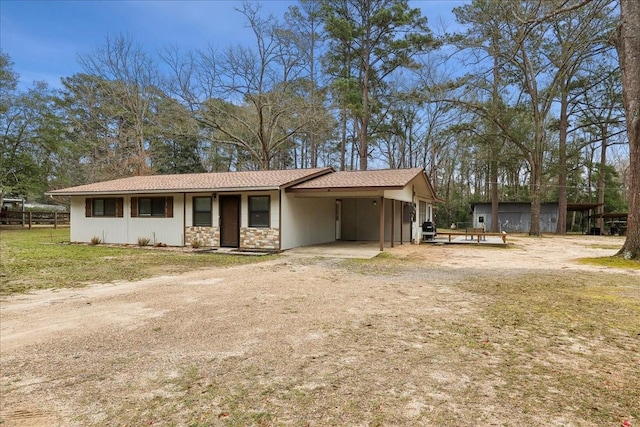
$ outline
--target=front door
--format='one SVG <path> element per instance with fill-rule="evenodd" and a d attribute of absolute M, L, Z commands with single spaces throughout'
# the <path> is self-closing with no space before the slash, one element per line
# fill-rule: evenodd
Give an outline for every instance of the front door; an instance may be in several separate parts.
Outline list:
<path fill-rule="evenodd" d="M 240 215 L 240 196 L 220 196 L 220 246 L 225 247 L 239 247 Z"/>

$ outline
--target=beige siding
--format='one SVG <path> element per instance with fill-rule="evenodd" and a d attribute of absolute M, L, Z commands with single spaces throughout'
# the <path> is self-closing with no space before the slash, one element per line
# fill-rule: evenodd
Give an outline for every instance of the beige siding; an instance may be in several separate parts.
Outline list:
<path fill-rule="evenodd" d="M 375 241 L 379 240 L 380 233 L 379 229 L 380 225 L 379 208 L 380 198 L 361 198 L 355 199 L 351 199 L 343 199 L 343 210 L 342 239 L 354 241 Z"/>
<path fill-rule="evenodd" d="M 394 223 L 395 233 L 394 237 L 396 242 L 400 242 L 401 238 L 401 230 L 402 232 L 402 243 L 410 243 L 411 223 L 409 222 L 403 222 L 402 206 L 405 202 L 395 200 L 395 219 Z M 390 242 L 391 240 L 392 218 L 392 212 L 393 200 L 385 200 L 385 241 Z M 411 237 L 415 237 L 415 233 Z"/>
<path fill-rule="evenodd" d="M 335 199 L 327 197 L 323 198 L 297 198 L 290 193 L 283 192 L 282 199 L 282 222 L 281 249 L 288 249 L 299 246 L 306 246 L 316 244 L 331 242 L 335 240 Z"/>
<path fill-rule="evenodd" d="M 240 227 L 249 227 L 249 211 L 248 196 L 262 196 L 266 195 L 270 196 L 270 228 L 279 229 L 279 218 L 280 212 L 278 191 L 258 191 L 256 192 L 245 193 L 241 194 L 241 220 Z"/>
<path fill-rule="evenodd" d="M 181 194 L 166 194 L 173 197 L 174 213 L 174 218 L 131 218 L 131 196 L 117 196 L 124 197 L 124 217 L 117 218 L 85 217 L 85 196 L 73 196 L 71 202 L 71 241 L 76 242 L 90 242 L 94 236 L 100 238 L 104 243 L 127 244 L 138 244 L 138 237 L 148 237 L 151 242 L 162 243 L 172 246 L 183 246 L 183 199 Z M 108 194 L 100 197 L 110 197 Z M 145 195 L 136 195 L 140 197 Z"/>

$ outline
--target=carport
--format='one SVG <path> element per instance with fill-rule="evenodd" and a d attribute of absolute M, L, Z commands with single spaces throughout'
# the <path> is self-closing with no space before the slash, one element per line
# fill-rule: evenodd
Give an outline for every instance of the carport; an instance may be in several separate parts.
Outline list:
<path fill-rule="evenodd" d="M 331 198 L 335 204 L 335 241 L 378 241 L 379 251 L 383 251 L 386 240 L 393 248 L 395 243 L 416 242 L 421 238 L 417 220 L 424 217 L 433 218 L 437 197 L 423 169 L 415 169 L 336 172 L 287 188 L 285 192 L 296 198 Z"/>

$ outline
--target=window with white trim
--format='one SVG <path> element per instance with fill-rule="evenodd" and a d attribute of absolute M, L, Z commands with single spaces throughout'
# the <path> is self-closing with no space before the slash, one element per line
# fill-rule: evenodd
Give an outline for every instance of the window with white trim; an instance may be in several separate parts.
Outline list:
<path fill-rule="evenodd" d="M 193 197 L 193 226 L 212 227 L 212 197 Z"/>
<path fill-rule="evenodd" d="M 249 208 L 249 227 L 266 228 L 270 228 L 270 196 L 249 196 L 248 200 Z"/>

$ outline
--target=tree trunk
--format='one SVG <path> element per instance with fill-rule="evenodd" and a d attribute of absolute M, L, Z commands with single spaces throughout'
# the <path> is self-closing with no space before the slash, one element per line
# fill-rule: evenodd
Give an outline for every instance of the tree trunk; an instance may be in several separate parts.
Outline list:
<path fill-rule="evenodd" d="M 499 232 L 499 202 L 498 179 L 498 162 L 494 156 L 497 156 L 492 147 L 492 158 L 490 161 L 490 184 L 492 212 L 491 228 L 490 232 Z"/>
<path fill-rule="evenodd" d="M 360 159 L 360 170 L 367 171 L 367 162 L 369 159 L 369 146 L 367 136 L 369 129 L 369 76 L 368 71 L 365 71 L 362 87 L 362 111 L 357 120 L 360 125 L 360 129 L 358 129 L 358 152 Z"/>
<path fill-rule="evenodd" d="M 560 112 L 559 135 L 558 182 L 558 214 L 556 228 L 556 234 L 562 235 L 566 234 L 567 212 L 567 164 L 566 147 L 568 124 L 567 110 L 568 106 L 568 89 L 563 90 L 561 99 Z"/>
<path fill-rule="evenodd" d="M 607 134 L 608 130 L 605 124 L 604 126 L 601 126 L 602 138 L 601 152 L 600 161 L 598 185 L 598 204 L 597 211 L 599 215 L 597 221 L 597 226 L 600 230 L 601 234 L 603 234 L 604 226 L 604 219 L 602 215 L 603 213 L 604 215 L 605 189 L 606 156 L 607 152 L 608 141 Z"/>
<path fill-rule="evenodd" d="M 347 129 L 347 117 L 346 106 L 341 111 L 341 133 L 340 156 L 340 171 L 346 171 L 346 151 Z"/>
<path fill-rule="evenodd" d="M 369 120 L 371 115 L 369 102 L 370 90 L 370 75 L 371 71 L 370 58 L 368 43 L 367 42 L 363 50 L 363 57 L 361 57 L 362 67 L 361 94 L 362 106 L 362 110 L 359 115 L 358 119 L 360 126 L 358 134 L 359 142 L 359 150 L 360 170 L 367 170 L 368 164 L 368 138 Z"/>
<path fill-rule="evenodd" d="M 360 117 L 356 120 L 359 121 L 358 138 L 359 144 L 358 151 L 360 164 L 359 165 L 359 170 L 367 170 L 368 164 L 368 142 L 367 138 L 369 117 L 367 113 L 365 113 Z M 365 104 L 367 101 L 365 96 L 365 98 Z"/>
<path fill-rule="evenodd" d="M 498 150 L 496 149 L 498 145 L 498 135 L 496 123 L 491 123 L 492 137 L 489 142 L 490 146 L 490 175 L 492 216 L 491 225 L 491 232 L 499 232 L 499 200 L 498 177 Z M 497 50 L 498 42 L 495 36 L 492 39 L 492 46 L 494 50 L 493 55 L 494 62 L 493 67 L 492 98 L 493 110 L 493 114 L 497 114 L 499 106 L 499 78 L 500 80 L 498 55 Z"/>
<path fill-rule="evenodd" d="M 541 236 L 540 225 L 541 203 L 541 162 L 542 164 L 541 154 L 538 159 L 537 153 L 532 153 L 531 166 L 531 221 L 529 235 L 534 236 Z"/>
<path fill-rule="evenodd" d="M 621 22 L 613 41 L 618 53 L 622 77 L 623 95 L 629 144 L 630 178 L 627 227 L 627 235 L 626 240 L 618 255 L 633 259 L 640 259 L 640 2 L 636 0 L 620 0 L 621 14 Z"/>
<path fill-rule="evenodd" d="M 317 117 L 316 106 L 316 90 L 315 67 L 315 42 L 316 38 L 315 31 L 312 31 L 311 35 L 310 52 L 310 57 L 309 62 L 310 68 L 309 73 L 311 82 L 310 95 L 312 106 L 312 112 L 314 121 Z M 316 168 L 317 166 L 318 155 L 317 140 L 317 126 L 314 126 L 310 134 L 310 145 L 309 149 L 310 153 L 310 168 Z"/>

